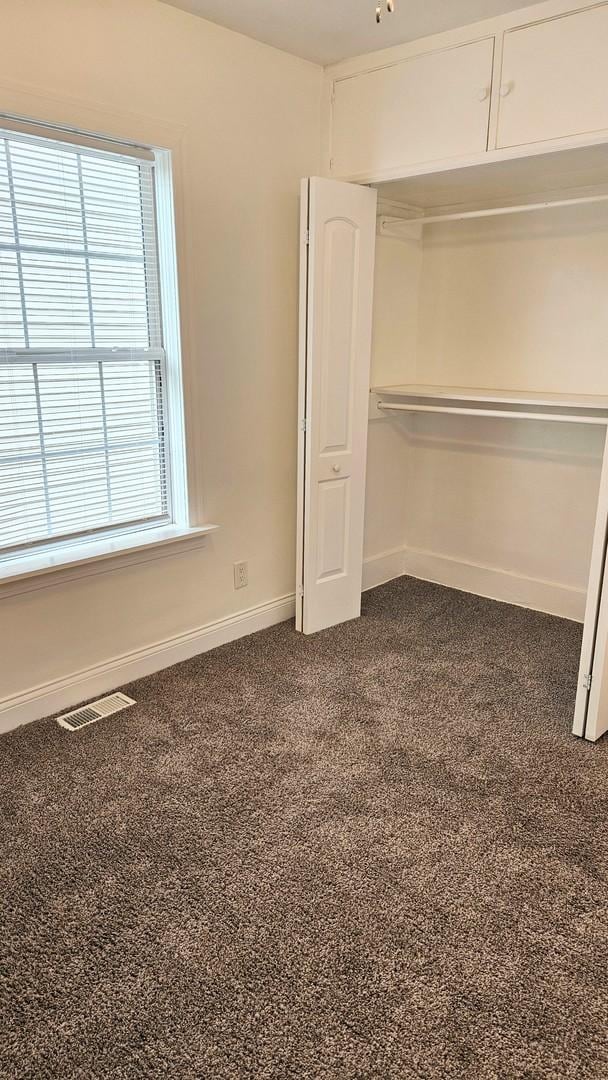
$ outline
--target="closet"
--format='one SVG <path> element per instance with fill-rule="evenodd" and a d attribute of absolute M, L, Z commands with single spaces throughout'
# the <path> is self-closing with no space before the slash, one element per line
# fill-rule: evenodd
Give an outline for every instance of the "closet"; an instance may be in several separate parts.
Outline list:
<path fill-rule="evenodd" d="M 341 63 L 327 71 L 326 176 L 303 181 L 301 206 L 300 353 L 296 626 L 307 634 L 358 616 L 365 569 L 367 584 L 406 574 L 582 622 L 583 634 L 573 733 L 595 742 L 608 728 L 608 186 L 608 2 L 573 6 L 566 0 L 551 0 L 482 23 Z"/>
<path fill-rule="evenodd" d="M 595 741 L 608 727 L 608 682 L 604 677 L 608 647 L 608 584 L 604 593 L 608 512 L 608 467 L 605 456 L 608 415 L 608 303 L 608 144 L 412 176 L 368 187 L 317 178 L 303 183 L 302 345 L 300 395 L 300 495 L 297 626 L 308 633 L 358 615 L 362 585 L 363 531 L 394 526 L 403 546 L 402 572 L 585 622 L 574 732 Z"/>

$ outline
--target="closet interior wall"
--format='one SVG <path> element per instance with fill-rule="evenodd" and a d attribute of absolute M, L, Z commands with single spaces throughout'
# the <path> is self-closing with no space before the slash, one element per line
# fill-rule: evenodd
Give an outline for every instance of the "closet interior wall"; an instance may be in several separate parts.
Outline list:
<path fill-rule="evenodd" d="M 403 555 L 407 540 L 410 505 L 408 477 L 409 430 L 407 421 L 391 422 L 382 418 L 369 424 L 364 545 L 364 586 L 396 572 L 403 573 Z M 421 245 L 378 235 L 376 239 L 371 379 L 373 385 L 415 382 L 419 304 L 419 280 L 421 265 Z M 380 570 L 379 578 L 375 577 L 372 569 L 377 564 Z"/>
<path fill-rule="evenodd" d="M 605 394 L 608 333 L 608 203 L 596 203 L 430 225 L 408 239 L 377 236 L 371 387 L 412 383 L 577 394 Z M 509 419 L 395 413 L 370 421 L 366 515 L 366 553 L 402 549 L 402 572 L 582 621 L 605 436 L 604 427 Z"/>

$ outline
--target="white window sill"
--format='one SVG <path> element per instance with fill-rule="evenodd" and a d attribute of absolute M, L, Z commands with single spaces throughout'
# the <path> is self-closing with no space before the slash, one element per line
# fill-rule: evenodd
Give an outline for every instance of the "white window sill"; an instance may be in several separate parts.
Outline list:
<path fill-rule="evenodd" d="M 187 549 L 197 546 L 220 527 L 215 525 L 192 527 L 168 526 L 138 530 L 109 538 L 66 545 L 55 551 L 33 554 L 0 561 L 0 597 L 12 595 L 64 581 L 114 569 L 133 563 L 144 562 L 173 553 L 170 549 L 178 545 Z"/>

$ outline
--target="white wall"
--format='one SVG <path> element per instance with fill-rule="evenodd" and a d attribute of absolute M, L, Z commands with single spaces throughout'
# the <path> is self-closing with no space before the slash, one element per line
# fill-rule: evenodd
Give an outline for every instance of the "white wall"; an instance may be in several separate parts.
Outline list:
<path fill-rule="evenodd" d="M 378 235 L 376 239 L 371 377 L 371 385 L 415 381 L 419 299 L 419 279 L 422 262 L 422 246 Z M 375 420 L 369 423 L 368 441 L 364 551 L 364 587 L 370 587 L 402 571 L 399 555 L 403 550 L 407 526 L 407 432 L 402 425 Z"/>
<path fill-rule="evenodd" d="M 403 240 L 377 235 L 376 243 L 371 378 L 371 385 L 391 385 L 416 381 L 419 327 L 420 295 L 423 247 L 419 240 Z"/>
<path fill-rule="evenodd" d="M 421 267 L 415 263 L 411 241 L 384 258 L 377 277 L 375 350 L 373 382 L 381 384 L 404 382 L 607 394 L 606 353 L 608 318 L 604 287 L 608 277 L 608 212 L 600 205 L 426 227 L 420 249 Z M 582 620 L 605 429 L 601 428 L 495 420 L 403 416 L 370 423 L 370 446 L 376 448 L 372 475 L 377 483 L 387 462 L 379 445 L 399 447 L 402 481 L 386 493 L 385 504 L 398 500 L 403 522 L 403 571 Z M 380 494 L 368 490 L 368 531 L 371 537 Z M 392 286 L 384 281 L 390 261 Z M 403 293 L 402 303 L 394 295 L 395 287 Z M 392 508 L 393 522 L 400 510 Z"/>
<path fill-rule="evenodd" d="M 605 290 L 608 279 L 608 211 L 603 203 L 573 207 L 548 209 L 536 212 L 430 226 L 425 229 L 418 340 L 418 377 L 426 381 L 546 391 L 607 394 L 606 345 L 608 338 L 608 307 Z"/>
<path fill-rule="evenodd" d="M 152 0 L 2 0 L 2 35 L 5 42 L 0 79 L 0 110 L 169 147 L 174 150 L 183 347 L 193 493 L 197 520 L 219 522 L 222 530 L 202 548 L 66 582 L 62 577 L 46 578 L 44 589 L 11 596 L 0 588 L 0 708 L 6 726 L 25 700 L 29 716 L 46 711 L 45 683 L 63 687 L 53 706 L 88 695 L 90 681 L 70 691 L 71 677 L 126 655 L 294 592 L 297 339 L 298 195 L 299 177 L 319 171 L 321 69 Z M 232 563 L 243 558 L 249 561 L 250 587 L 233 591 Z"/>
<path fill-rule="evenodd" d="M 514 421 L 442 417 L 411 420 L 408 447 L 409 507 L 406 535 L 409 554 L 406 569 L 441 582 L 582 621 L 600 473 L 603 429 Z"/>

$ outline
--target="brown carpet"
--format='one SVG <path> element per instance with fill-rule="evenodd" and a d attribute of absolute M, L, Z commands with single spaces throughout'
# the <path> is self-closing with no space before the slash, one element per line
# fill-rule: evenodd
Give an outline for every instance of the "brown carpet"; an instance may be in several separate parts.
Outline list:
<path fill-rule="evenodd" d="M 608 744 L 589 745 L 569 736 L 581 628 L 571 623 L 404 578 L 365 595 L 363 619 L 304 640 L 286 623 L 128 686 L 138 706 L 72 735 L 46 720 L 0 738 L 4 920 L 1 972 L 0 1076 L 13 1080 L 167 1077 L 183 1080 L 306 1079 L 608 1078 Z"/>

